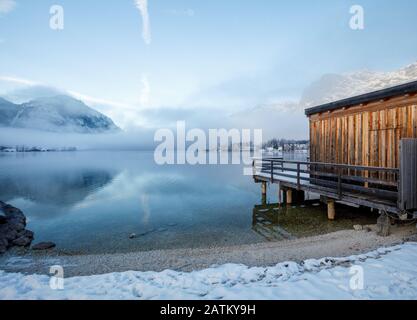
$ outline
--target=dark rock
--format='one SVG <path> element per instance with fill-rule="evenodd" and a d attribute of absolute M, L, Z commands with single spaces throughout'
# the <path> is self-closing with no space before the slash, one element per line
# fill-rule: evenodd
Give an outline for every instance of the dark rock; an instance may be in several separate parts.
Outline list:
<path fill-rule="evenodd" d="M 42 242 L 37 244 L 33 246 L 32 245 L 32 250 L 38 251 L 41 250 L 46 250 L 51 249 L 57 246 L 56 245 L 56 244 L 52 242 Z"/>
<path fill-rule="evenodd" d="M 7 217 L 9 223 L 14 223 L 21 224 L 25 226 L 26 226 L 26 218 L 19 215 L 15 216 L 11 216 Z"/>
<path fill-rule="evenodd" d="M 10 221 L 18 221 L 24 223 L 26 223 L 26 217 L 20 214 L 13 214 L 9 215 L 6 215 L 6 216 L 9 220 Z"/>
<path fill-rule="evenodd" d="M 4 247 L 7 248 L 9 243 L 7 242 L 9 241 L 4 238 L 1 238 L 0 241 L 0 247 Z"/>
<path fill-rule="evenodd" d="M 22 216 L 23 214 L 21 210 L 10 205 L 6 205 L 2 207 L 3 212 L 7 215 L 5 216 Z"/>
<path fill-rule="evenodd" d="M 7 223 L 10 225 L 18 231 L 18 232 L 25 229 L 26 227 L 26 222 L 22 220 L 18 219 L 12 219 Z"/>
<path fill-rule="evenodd" d="M 21 231 L 17 234 L 17 238 L 23 237 L 27 238 L 32 241 L 34 238 L 34 233 L 32 231 L 28 230 L 23 230 Z"/>
<path fill-rule="evenodd" d="M 129 239 L 133 239 L 137 237 L 138 236 L 134 233 L 133 233 L 129 235 Z"/>
<path fill-rule="evenodd" d="M 33 232 L 29 230 L 24 230 L 23 234 L 22 235 L 31 240 L 35 239 L 34 238 L 34 232 Z"/>
<path fill-rule="evenodd" d="M 14 222 L 9 222 L 8 224 L 8 228 L 12 230 L 16 230 L 14 231 L 19 232 L 25 229 L 25 225 L 16 221 L 12 221 Z"/>
<path fill-rule="evenodd" d="M 22 211 L 12 206 L 0 201 L 0 214 L 0 224 L 0 254 L 4 253 L 9 248 L 14 246 L 18 246 L 25 247 L 30 245 L 33 240 L 34 236 L 33 231 L 25 230 L 26 224 L 26 218 Z"/>
<path fill-rule="evenodd" d="M 4 238 L 10 242 L 11 241 L 15 240 L 17 238 L 18 234 L 19 233 L 15 230 L 11 229 L 7 229 L 7 230 L 4 234 Z"/>
<path fill-rule="evenodd" d="M 0 238 L 3 238 L 5 234 L 9 229 L 7 225 L 8 224 L 0 224 Z"/>
<path fill-rule="evenodd" d="M 29 246 L 31 244 L 32 240 L 26 237 L 22 236 L 12 241 L 12 244 L 16 246 L 25 247 Z"/>

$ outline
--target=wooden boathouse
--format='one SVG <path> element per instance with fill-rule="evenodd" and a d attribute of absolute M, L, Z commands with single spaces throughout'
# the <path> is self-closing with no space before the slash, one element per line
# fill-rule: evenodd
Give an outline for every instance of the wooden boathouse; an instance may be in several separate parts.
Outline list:
<path fill-rule="evenodd" d="M 417 81 L 310 108 L 305 111 L 310 123 L 310 160 L 305 162 L 271 158 L 255 159 L 253 165 L 255 183 L 262 183 L 262 193 L 266 194 L 267 183 L 275 183 L 280 185 L 280 195 L 283 190 L 288 204 L 292 202 L 294 193 L 314 192 L 320 195 L 328 204 L 329 219 L 334 219 L 335 213 L 334 206 L 335 202 L 356 206 L 363 206 L 395 214 L 400 214 L 417 212 Z"/>

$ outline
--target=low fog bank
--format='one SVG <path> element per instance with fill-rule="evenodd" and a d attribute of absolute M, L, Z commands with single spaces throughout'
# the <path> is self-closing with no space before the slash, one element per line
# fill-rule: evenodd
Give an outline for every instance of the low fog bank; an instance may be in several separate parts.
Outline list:
<path fill-rule="evenodd" d="M 121 132 L 96 134 L 62 133 L 20 128 L 0 127 L 0 146 L 7 147 L 25 146 L 30 148 L 35 147 L 50 149 L 57 149 L 75 147 L 79 150 L 153 150 L 161 142 L 154 142 L 154 136 L 158 128 L 170 128 L 176 137 L 176 127 L 177 121 L 185 121 L 187 131 L 196 128 L 202 129 L 207 134 L 209 129 L 237 129 L 241 131 L 245 129 L 263 129 L 263 141 L 267 141 L 273 138 L 296 139 L 301 140 L 308 139 L 308 122 L 304 114 L 300 111 L 264 108 L 256 108 L 254 109 L 230 115 L 219 112 L 195 110 L 188 110 L 164 112 L 160 110 L 147 113 L 145 119 L 148 127 L 144 128 L 136 127 L 130 127 Z"/>
<path fill-rule="evenodd" d="M 198 128 L 208 132 L 209 129 L 237 129 L 240 131 L 244 129 L 248 129 L 252 130 L 259 129 L 263 130 L 263 139 L 266 141 L 275 138 L 302 140 L 308 139 L 309 134 L 308 125 L 308 120 L 304 113 L 304 110 L 299 108 L 296 103 L 289 105 L 284 104 L 260 106 L 255 108 L 245 109 L 239 112 L 228 113 L 229 108 L 222 109 L 216 108 L 180 109 L 164 108 L 152 110 L 147 110 L 140 116 L 148 126 L 155 128 L 174 128 L 177 121 L 185 121 L 187 130 Z"/>
<path fill-rule="evenodd" d="M 75 147 L 79 150 L 93 150 L 97 149 L 108 150 L 114 149 L 123 150 L 137 149 L 144 150 L 149 150 L 154 147 L 153 138 L 154 134 L 154 130 L 139 130 L 127 132 L 123 132 L 104 134 L 78 134 L 58 133 L 25 129 L 11 128 L 0 128 L 0 146 L 14 147 L 19 146 L 47 148 L 54 148 Z"/>

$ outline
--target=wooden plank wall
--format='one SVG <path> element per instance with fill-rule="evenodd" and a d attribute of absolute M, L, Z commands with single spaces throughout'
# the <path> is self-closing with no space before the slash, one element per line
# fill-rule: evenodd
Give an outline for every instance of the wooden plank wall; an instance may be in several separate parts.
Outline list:
<path fill-rule="evenodd" d="M 417 139 L 403 139 L 401 142 L 401 168 L 400 191 L 400 208 L 404 210 L 417 210 Z"/>
<path fill-rule="evenodd" d="M 321 162 L 396 168 L 400 167 L 400 158 L 399 147 L 401 138 L 417 138 L 417 102 L 408 105 L 391 106 L 384 101 L 384 105 L 378 107 L 378 104 L 364 106 L 317 115 L 310 116 L 310 157 L 312 162 Z"/>

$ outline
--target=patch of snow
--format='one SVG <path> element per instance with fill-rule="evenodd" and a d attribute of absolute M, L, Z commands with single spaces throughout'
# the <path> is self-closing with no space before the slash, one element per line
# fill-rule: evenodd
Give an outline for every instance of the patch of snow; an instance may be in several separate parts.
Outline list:
<path fill-rule="evenodd" d="M 283 299 L 417 299 L 417 243 L 408 243 L 400 246 L 379 249 L 367 254 L 342 258 L 309 259 L 301 263 L 289 262 L 281 263 L 273 267 L 261 267 L 249 268 L 243 265 L 229 264 L 189 273 L 168 270 L 161 272 L 128 272 L 71 278 L 65 279 L 64 290 L 54 290 L 50 288 L 50 276 L 11 274 L 0 271 L 0 299 L 192 299 Z M 364 289 L 354 290 L 350 285 L 352 277 L 351 266 L 363 268 Z"/>

